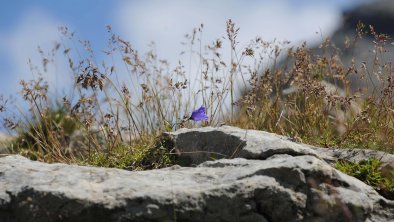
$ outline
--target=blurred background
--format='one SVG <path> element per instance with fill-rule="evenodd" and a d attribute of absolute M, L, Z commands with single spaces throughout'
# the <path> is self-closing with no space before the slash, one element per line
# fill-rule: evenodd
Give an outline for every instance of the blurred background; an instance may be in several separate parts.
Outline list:
<path fill-rule="evenodd" d="M 208 44 L 221 37 L 226 35 L 226 20 L 231 18 L 240 29 L 238 37 L 239 44 L 243 45 L 257 36 L 261 36 L 264 40 L 269 41 L 274 39 L 291 41 L 291 45 L 298 45 L 305 41 L 312 45 L 317 44 L 343 26 L 344 17 L 343 12 L 350 11 L 363 4 L 370 2 L 361 0 L 334 0 L 330 1 L 322 0 L 283 0 L 279 1 L 257 0 L 242 1 L 238 0 L 218 0 L 214 1 L 206 0 L 170 0 L 164 1 L 156 0 L 132 1 L 76 0 L 61 1 L 43 0 L 32 1 L 26 0 L 0 1 L 0 94 L 7 96 L 14 95 L 20 90 L 19 81 L 23 79 L 28 80 L 36 77 L 30 70 L 29 59 L 33 66 L 42 64 L 42 60 L 38 47 L 45 53 L 49 53 L 52 48 L 58 43 L 63 41 L 58 27 L 67 26 L 71 32 L 75 32 L 76 39 L 89 40 L 95 53 L 96 61 L 107 60 L 102 51 L 106 48 L 107 41 L 110 36 L 107 32 L 106 26 L 111 24 L 113 31 L 132 43 L 132 46 L 141 52 L 147 51 L 149 45 L 154 48 L 158 55 L 175 65 L 183 57 L 179 54 L 183 49 L 182 43 L 185 34 L 191 33 L 194 28 L 204 24 L 202 40 L 203 44 Z M 52 93 L 64 90 L 64 86 L 73 81 L 65 57 L 60 53 L 61 58 L 55 60 L 48 66 L 48 70 L 43 75 L 49 81 Z"/>

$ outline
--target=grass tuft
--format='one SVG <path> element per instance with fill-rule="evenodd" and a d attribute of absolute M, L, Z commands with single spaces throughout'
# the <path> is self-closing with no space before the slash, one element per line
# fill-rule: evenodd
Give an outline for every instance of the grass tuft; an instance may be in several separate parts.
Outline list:
<path fill-rule="evenodd" d="M 236 39 L 240 30 L 233 21 L 228 20 L 225 27 L 227 35 L 207 44 L 202 41 L 204 26 L 200 25 L 184 38 L 185 50 L 181 52 L 179 63 L 171 64 L 157 55 L 153 46 L 144 54 L 134 49 L 132 44 L 113 32 L 112 28 L 108 26 L 108 46 L 99 56 L 105 56 L 104 62 L 99 62 L 97 54 L 92 48 L 89 41 L 77 40 L 75 34 L 65 27 L 59 28 L 63 37 L 47 55 L 40 49 L 39 53 L 43 60 L 41 68 L 31 65 L 31 72 L 37 79 L 20 81 L 22 98 L 26 109 L 0 96 L 0 110 L 5 127 L 13 138 L 9 146 L 12 153 L 19 153 L 32 159 L 48 162 L 61 162 L 136 170 L 152 169 L 169 166 L 174 163 L 173 155 L 158 137 L 165 131 L 173 131 L 183 127 L 217 126 L 223 124 L 272 132 L 290 137 L 299 142 L 325 147 L 364 148 L 382 150 L 394 154 L 394 82 L 391 65 L 385 47 L 391 39 L 386 35 L 375 32 L 372 26 L 358 25 L 353 39 L 346 39 L 344 51 L 350 45 L 356 45 L 359 39 L 367 36 L 371 37 L 374 50 L 370 51 L 372 62 L 352 60 L 349 65 L 341 62 L 341 50 L 327 39 L 320 46 L 318 51 L 310 48 L 305 44 L 295 47 L 286 41 L 265 41 L 259 36 L 244 45 L 240 45 Z M 72 84 L 68 88 L 70 92 L 54 96 L 49 93 L 51 88 L 43 76 L 48 75 L 46 68 L 61 56 L 68 62 Z M 208 121 L 193 121 L 188 117 L 201 105 L 207 108 Z"/>

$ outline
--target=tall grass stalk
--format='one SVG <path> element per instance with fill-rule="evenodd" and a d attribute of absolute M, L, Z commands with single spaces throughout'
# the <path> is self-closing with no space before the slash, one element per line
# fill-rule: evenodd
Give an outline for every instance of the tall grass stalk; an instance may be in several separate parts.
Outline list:
<path fill-rule="evenodd" d="M 64 27 L 60 29 L 63 37 L 51 54 L 63 54 L 68 63 L 73 83 L 71 93 L 55 98 L 48 98 L 49 86 L 42 77 L 31 81 L 21 81 L 21 95 L 29 107 L 28 111 L 14 112 L 5 98 L 0 97 L 0 110 L 3 114 L 4 125 L 12 132 L 15 138 L 11 145 L 12 151 L 40 161 L 78 163 L 133 169 L 147 169 L 171 165 L 173 154 L 162 145 L 159 137 L 162 132 L 176 130 L 182 127 L 217 126 L 223 124 L 234 125 L 242 128 L 264 130 L 288 136 L 297 141 L 325 147 L 353 147 L 379 149 L 391 152 L 394 145 L 394 111 L 393 101 L 394 81 L 391 74 L 391 62 L 385 59 L 385 46 L 389 40 L 388 36 L 375 32 L 374 28 L 358 25 L 357 34 L 350 45 L 356 45 L 358 39 L 366 35 L 372 36 L 375 49 L 371 55 L 373 62 L 354 61 L 350 64 L 343 64 L 340 59 L 341 53 L 328 39 L 322 42 L 319 53 L 308 48 L 306 44 L 296 47 L 287 42 L 265 41 L 260 37 L 256 37 L 243 47 L 238 44 L 237 36 L 240 29 L 229 19 L 226 24 L 227 37 L 218 38 L 209 44 L 203 42 L 203 25 L 194 30 L 186 39 L 189 56 L 189 68 L 181 60 L 174 66 L 157 55 L 154 48 L 141 55 L 130 43 L 117 35 L 108 27 L 108 48 L 102 51 L 106 59 L 100 63 L 88 41 L 77 41 L 75 35 Z M 209 120 L 203 123 L 189 121 L 190 112 L 202 105 L 208 109 Z M 43 66 L 49 66 L 52 60 L 43 56 Z M 32 70 L 36 76 L 46 76 L 45 71 Z M 192 60 L 197 55 L 198 69 L 192 68 Z M 354 89 L 355 78 L 359 83 L 360 89 Z"/>

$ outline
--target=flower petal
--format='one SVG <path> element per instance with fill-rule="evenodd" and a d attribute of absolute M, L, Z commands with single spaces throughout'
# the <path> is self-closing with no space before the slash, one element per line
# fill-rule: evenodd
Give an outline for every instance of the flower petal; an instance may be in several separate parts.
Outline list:
<path fill-rule="evenodd" d="M 208 116 L 206 114 L 206 108 L 203 106 L 200 107 L 200 108 L 192 112 L 192 114 L 190 118 L 192 120 L 197 121 L 208 120 Z"/>

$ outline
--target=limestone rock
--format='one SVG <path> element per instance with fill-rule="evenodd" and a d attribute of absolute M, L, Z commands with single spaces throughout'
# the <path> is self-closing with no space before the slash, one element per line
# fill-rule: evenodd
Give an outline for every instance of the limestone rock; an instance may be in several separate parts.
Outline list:
<path fill-rule="evenodd" d="M 350 149 L 328 148 L 321 148 L 315 147 L 315 152 L 317 152 L 319 156 L 327 156 L 331 157 L 329 162 L 338 161 L 342 160 L 352 162 L 360 162 L 361 160 L 365 160 L 372 157 L 378 159 L 383 163 L 389 163 L 394 162 L 394 155 L 380 151 L 375 150 L 361 149 Z"/>
<path fill-rule="evenodd" d="M 317 156 L 314 150 L 291 141 L 286 137 L 275 134 L 262 131 L 250 130 L 241 130 L 238 128 L 227 126 L 223 126 L 219 128 L 209 127 L 194 129 L 181 129 L 175 132 L 169 133 L 165 133 L 164 136 L 174 143 L 174 148 L 177 152 L 182 154 L 180 163 L 189 166 L 199 164 L 205 161 L 214 159 L 239 157 L 249 159 L 258 159 L 263 160 L 268 158 L 275 154 L 286 154 L 294 156 L 307 155 Z"/>
<path fill-rule="evenodd" d="M 60 164 L 48 164 L 31 161 L 20 156 L 12 155 L 0 158 L 0 221 L 131 221 L 312 221 L 394 221 L 394 201 L 388 200 L 381 196 L 372 188 L 354 178 L 339 172 L 324 160 L 331 158 L 320 153 L 309 146 L 295 143 L 284 137 L 273 134 L 225 126 L 218 128 L 183 129 L 166 135 L 168 142 L 178 150 L 178 154 L 188 156 L 191 167 L 174 166 L 169 168 L 139 172 L 132 172 L 123 170 Z M 196 151 L 218 153 L 216 158 L 227 157 L 211 161 L 205 161 L 212 156 L 192 155 Z"/>

